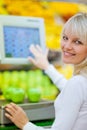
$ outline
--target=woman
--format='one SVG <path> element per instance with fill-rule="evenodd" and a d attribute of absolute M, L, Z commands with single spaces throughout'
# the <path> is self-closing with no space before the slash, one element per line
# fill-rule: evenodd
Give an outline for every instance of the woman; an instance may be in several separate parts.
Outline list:
<path fill-rule="evenodd" d="M 64 26 L 62 33 L 61 40 L 62 58 L 64 63 L 71 64 L 73 64 L 74 68 L 74 73 L 73 77 L 69 80 L 67 81 L 61 74 L 57 72 L 55 68 L 48 62 L 47 57 L 47 53 L 44 54 L 39 46 L 31 46 L 30 50 L 33 54 L 35 57 L 36 58 L 29 57 L 29 60 L 35 65 L 40 68 L 44 70 L 47 75 L 51 78 L 56 86 L 59 86 L 59 88 L 61 91 L 60 95 L 57 97 L 54 103 L 55 111 L 55 119 L 51 128 L 45 128 L 37 126 L 30 122 L 24 111 L 20 107 L 13 103 L 7 105 L 6 107 L 6 111 L 5 116 L 8 118 L 16 125 L 21 129 L 26 130 L 74 130 L 86 130 L 87 128 L 87 14 L 85 13 L 78 13 L 69 19 Z"/>

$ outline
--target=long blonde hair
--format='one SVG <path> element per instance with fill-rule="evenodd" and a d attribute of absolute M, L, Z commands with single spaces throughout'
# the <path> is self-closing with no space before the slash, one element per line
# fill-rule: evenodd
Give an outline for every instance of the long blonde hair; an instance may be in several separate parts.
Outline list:
<path fill-rule="evenodd" d="M 74 73 L 72 74 L 76 75 L 80 74 L 86 77 L 87 79 L 87 58 L 79 64 L 75 65 L 74 66 Z"/>
<path fill-rule="evenodd" d="M 87 13 L 78 13 L 73 16 L 65 23 L 62 33 L 66 30 L 70 29 L 68 28 L 72 29 L 70 30 L 71 34 L 75 34 L 77 37 L 81 37 L 80 38 L 83 42 L 83 43 L 87 45 Z M 80 74 L 86 77 L 87 77 L 87 57 L 85 60 L 80 63 L 76 65 L 74 65 L 74 75 L 76 75 Z"/>

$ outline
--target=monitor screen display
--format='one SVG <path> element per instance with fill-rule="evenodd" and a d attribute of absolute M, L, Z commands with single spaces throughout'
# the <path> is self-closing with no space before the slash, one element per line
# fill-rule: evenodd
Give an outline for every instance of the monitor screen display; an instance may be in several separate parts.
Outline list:
<path fill-rule="evenodd" d="M 29 48 L 31 45 L 32 44 L 36 45 L 36 44 L 40 45 L 40 46 L 44 51 L 46 47 L 45 44 L 45 31 L 44 20 L 43 18 L 29 17 L 18 16 L 6 15 L 0 15 L 0 63 L 3 64 L 30 64 L 29 60 L 28 59 L 29 56 L 33 56 L 29 50 Z"/>
<path fill-rule="evenodd" d="M 22 58 L 20 57 L 24 58 L 28 58 L 27 57 L 32 55 L 30 51 L 29 50 L 30 45 L 33 44 L 39 44 L 40 46 L 40 41 L 39 30 L 38 28 L 34 28 L 22 27 L 18 27 L 4 26 L 4 36 L 5 56 L 11 58 L 13 57 L 18 58 Z"/>

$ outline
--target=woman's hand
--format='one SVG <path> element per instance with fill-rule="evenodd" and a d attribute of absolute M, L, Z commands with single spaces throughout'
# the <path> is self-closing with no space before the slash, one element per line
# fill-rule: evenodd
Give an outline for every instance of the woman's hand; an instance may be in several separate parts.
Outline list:
<path fill-rule="evenodd" d="M 49 64 L 47 57 L 48 53 L 48 50 L 46 50 L 45 54 L 40 47 L 41 46 L 36 45 L 35 47 L 35 45 L 31 45 L 29 49 L 30 49 L 31 53 L 34 55 L 34 59 L 33 57 L 29 57 L 29 61 L 35 65 L 37 67 L 41 69 L 46 70 L 48 68 Z"/>
<path fill-rule="evenodd" d="M 6 105 L 5 109 L 6 111 L 5 116 L 11 120 L 15 125 L 21 129 L 23 129 L 23 128 L 29 121 L 28 117 L 27 117 L 25 112 L 24 112 L 22 108 L 13 103 L 9 103 L 11 104 Z"/>

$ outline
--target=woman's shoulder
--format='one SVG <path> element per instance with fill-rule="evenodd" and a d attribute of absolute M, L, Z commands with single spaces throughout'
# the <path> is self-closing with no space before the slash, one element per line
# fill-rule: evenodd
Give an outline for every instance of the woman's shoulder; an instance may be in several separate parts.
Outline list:
<path fill-rule="evenodd" d="M 72 86 L 70 87 L 71 91 L 75 90 L 75 93 L 76 91 L 78 95 L 84 95 L 82 96 L 85 102 L 85 99 L 87 102 L 87 78 L 81 75 L 77 75 L 73 76 L 70 80 L 69 79 L 68 86 Z"/>
<path fill-rule="evenodd" d="M 85 76 L 79 75 L 76 75 L 72 76 L 73 77 L 69 80 L 76 82 L 86 82 L 87 84 L 87 78 Z"/>
<path fill-rule="evenodd" d="M 66 83 L 70 86 L 75 87 L 80 89 L 84 89 L 85 90 L 86 89 L 87 91 L 87 78 L 81 75 L 76 75 L 74 76 Z"/>

